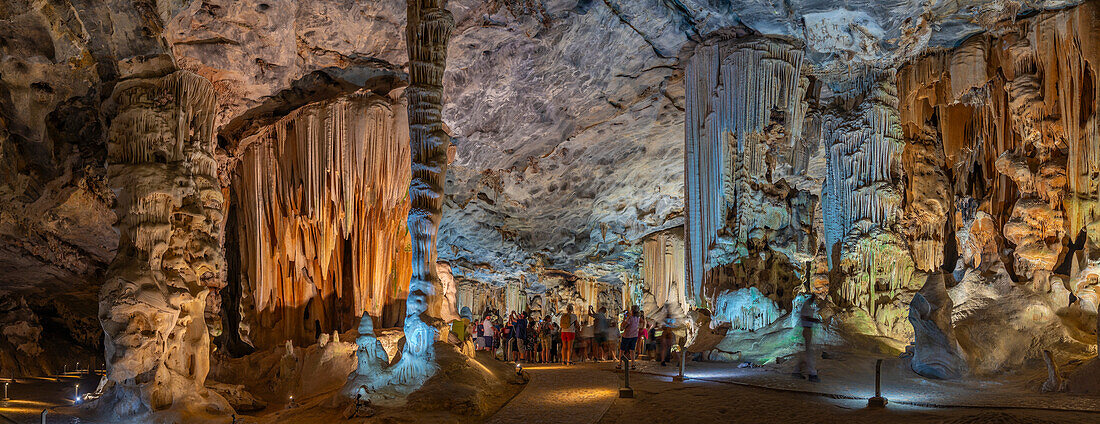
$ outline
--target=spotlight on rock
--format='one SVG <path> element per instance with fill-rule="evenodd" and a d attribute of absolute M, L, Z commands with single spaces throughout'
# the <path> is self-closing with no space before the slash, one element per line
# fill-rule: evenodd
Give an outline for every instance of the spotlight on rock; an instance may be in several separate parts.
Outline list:
<path fill-rule="evenodd" d="M 523 369 L 523 367 L 521 363 L 517 363 L 515 368 L 517 376 L 518 375 L 522 375 Z"/>

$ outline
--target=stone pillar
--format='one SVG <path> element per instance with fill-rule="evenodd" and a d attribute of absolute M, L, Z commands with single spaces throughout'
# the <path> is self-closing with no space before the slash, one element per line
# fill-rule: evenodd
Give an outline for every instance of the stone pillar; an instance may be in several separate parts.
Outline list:
<path fill-rule="evenodd" d="M 419 386 L 436 372 L 433 344 L 438 330 L 428 312 L 430 298 L 438 286 L 436 242 L 441 215 L 444 185 L 448 162 L 449 135 L 444 131 L 441 115 L 443 89 L 442 84 L 449 36 L 454 24 L 453 16 L 446 8 L 446 0 L 408 0 L 406 35 L 409 57 L 410 85 L 407 89 L 412 161 L 412 179 L 410 189 L 411 210 L 407 221 L 412 241 L 412 271 L 404 325 L 406 342 L 401 357 L 394 371 L 394 383 Z"/>
<path fill-rule="evenodd" d="M 108 385 L 93 406 L 112 420 L 147 420 L 150 415 L 171 408 L 175 411 L 190 410 L 198 414 L 229 414 L 233 410 L 223 398 L 203 387 L 209 367 L 209 336 L 203 315 L 210 288 L 220 288 L 224 259 L 219 240 L 223 198 L 217 176 L 213 127 L 215 98 L 211 82 L 185 70 L 158 77 L 143 75 L 118 82 L 111 97 L 116 109 L 109 131 L 108 158 L 109 183 L 117 194 L 116 212 L 120 239 L 117 256 L 111 264 L 100 293 L 100 320 L 106 333 L 105 344 Z"/>

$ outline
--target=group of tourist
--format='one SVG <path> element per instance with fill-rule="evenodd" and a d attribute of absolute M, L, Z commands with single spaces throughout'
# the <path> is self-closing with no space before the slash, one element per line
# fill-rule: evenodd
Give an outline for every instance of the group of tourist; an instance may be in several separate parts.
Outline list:
<path fill-rule="evenodd" d="M 616 316 L 608 316 L 606 308 L 589 308 L 587 316 L 582 319 L 574 311 L 574 307 L 570 304 L 556 318 L 546 313 L 537 319 L 531 312 L 511 312 L 506 319 L 494 310 L 487 310 L 475 324 L 466 319 L 452 322 L 452 331 L 461 343 L 472 338 L 477 351 L 498 352 L 502 360 L 535 363 L 558 363 L 572 365 L 579 361 L 620 361 L 624 358 L 634 360 L 643 354 L 665 365 L 672 359 L 671 349 L 675 341 L 675 336 L 668 325 L 648 320 L 636 305 Z"/>

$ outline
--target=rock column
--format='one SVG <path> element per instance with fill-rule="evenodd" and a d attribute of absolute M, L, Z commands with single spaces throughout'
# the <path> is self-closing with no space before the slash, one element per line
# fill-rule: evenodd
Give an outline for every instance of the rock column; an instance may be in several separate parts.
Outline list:
<path fill-rule="evenodd" d="M 220 288 L 224 258 L 218 242 L 223 199 L 217 176 L 213 136 L 214 94 L 211 82 L 190 72 L 180 71 L 159 77 L 146 76 L 123 80 L 116 85 L 111 99 L 117 109 L 109 129 L 108 168 L 110 186 L 118 193 L 116 208 L 120 238 L 118 254 L 110 266 L 100 294 L 100 320 L 105 331 L 107 383 L 95 406 L 111 420 L 143 419 L 164 409 L 189 410 L 201 414 L 233 412 L 224 399 L 203 387 L 209 367 L 209 335 L 203 314 L 211 288 Z"/>

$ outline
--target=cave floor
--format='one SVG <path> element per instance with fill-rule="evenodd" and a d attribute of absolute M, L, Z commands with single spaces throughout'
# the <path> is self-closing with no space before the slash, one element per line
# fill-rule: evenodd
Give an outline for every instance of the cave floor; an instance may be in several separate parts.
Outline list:
<path fill-rule="evenodd" d="M 612 362 L 586 363 L 571 367 L 530 365 L 527 369 L 533 378 L 525 389 L 487 422 L 495 423 L 632 423 L 666 419 L 676 422 L 813 422 L 817 423 L 946 422 L 1037 422 L 1096 423 L 1100 418 L 1100 398 L 1059 394 L 1024 393 L 1014 389 L 1017 380 L 998 383 L 966 381 L 928 383 L 903 391 L 893 384 L 912 384 L 921 378 L 910 379 L 892 366 L 883 366 L 884 396 L 894 399 L 885 409 L 869 409 L 866 400 L 873 392 L 873 359 L 848 357 L 843 360 L 825 360 L 819 366 L 823 382 L 813 383 L 792 377 L 780 367 L 741 368 L 729 363 L 690 363 L 683 383 L 673 382 L 671 377 L 678 372 L 673 364 L 663 368 L 653 361 L 639 361 L 637 372 L 631 373 L 631 385 L 636 393 L 634 399 L 620 399 L 617 392 L 623 381 L 623 373 L 615 371 Z M 870 375 L 852 370 L 852 364 L 870 363 Z"/>
<path fill-rule="evenodd" d="M 822 382 L 812 383 L 788 375 L 790 363 L 744 369 L 733 363 L 688 362 L 685 382 L 672 382 L 678 370 L 672 362 L 667 367 L 642 359 L 629 378 L 636 397 L 630 400 L 617 397 L 624 378 L 611 362 L 583 363 L 573 366 L 528 364 L 524 368 L 532 378 L 524 389 L 484 422 L 495 423 L 634 423 L 664 419 L 679 423 L 746 422 L 789 422 L 842 423 L 923 422 L 1094 423 L 1100 421 L 1100 397 L 1047 394 L 1026 391 L 1037 377 L 1018 376 L 993 382 L 973 380 L 937 382 L 915 378 L 901 367 L 900 359 L 887 360 L 882 371 L 883 395 L 891 401 L 885 409 L 867 409 L 865 399 L 873 393 L 874 358 L 842 354 L 818 362 Z M 62 376 L 57 378 L 20 379 L 9 388 L 14 401 L 0 402 L 0 423 L 37 423 L 42 409 L 71 405 L 73 385 L 79 382 L 83 392 L 94 387 L 99 377 Z M 332 412 L 317 407 L 316 414 L 301 414 L 284 422 L 354 422 L 331 416 Z M 456 417 L 409 414 L 401 422 L 451 422 Z M 49 423 L 72 423 L 73 418 L 51 413 Z M 460 419 L 456 422 L 482 422 Z"/>
<path fill-rule="evenodd" d="M 85 375 L 79 375 L 75 373 L 69 373 L 58 376 L 29 378 L 17 378 L 9 384 L 9 400 L 0 402 L 0 424 L 22 423 L 39 423 L 42 410 L 47 409 L 51 411 L 47 416 L 47 423 L 67 423 L 71 422 L 71 417 L 63 416 L 53 412 L 53 408 L 73 406 L 75 384 L 79 384 L 80 393 L 86 393 L 95 389 L 101 378 L 101 374 Z"/>

